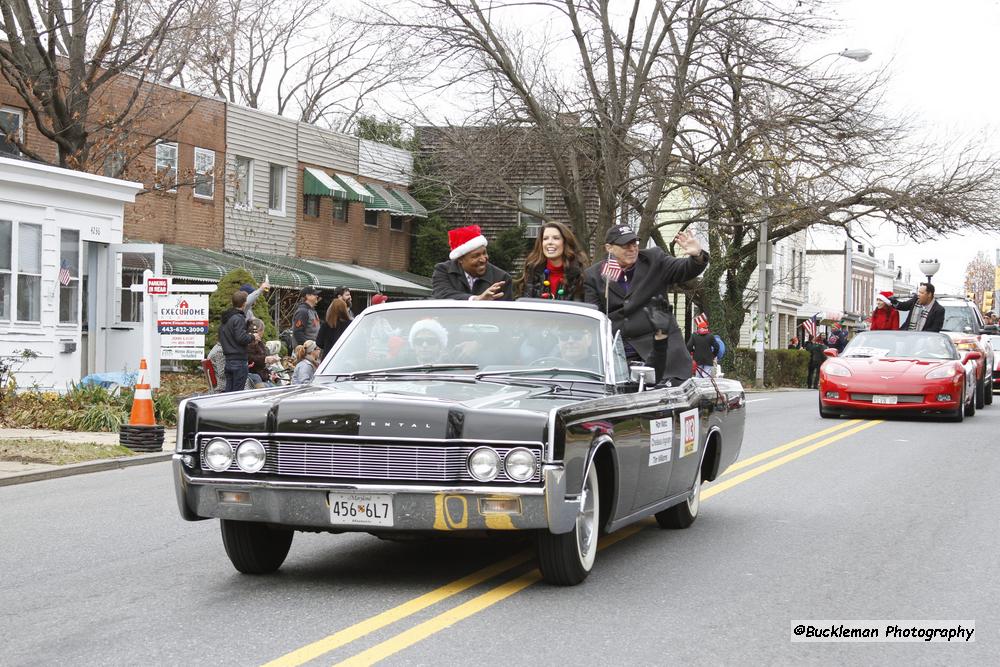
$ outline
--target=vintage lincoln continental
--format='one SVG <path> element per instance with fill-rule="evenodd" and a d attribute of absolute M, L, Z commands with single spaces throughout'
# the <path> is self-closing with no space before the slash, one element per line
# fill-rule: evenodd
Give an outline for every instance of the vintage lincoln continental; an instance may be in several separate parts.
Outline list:
<path fill-rule="evenodd" d="M 223 544 L 236 570 L 250 574 L 274 573 L 285 560 L 295 531 L 363 531 L 386 537 L 453 531 L 532 531 L 544 580 L 565 585 L 580 583 L 594 567 L 598 536 L 653 515 L 663 528 L 686 528 L 697 518 L 702 482 L 713 480 L 738 458 L 744 430 L 745 394 L 739 382 L 723 379 L 691 379 L 676 387 L 652 388 L 649 368 L 628 366 L 622 342 L 603 313 L 587 305 L 520 300 L 516 302 L 414 301 L 368 307 L 348 328 L 320 366 L 311 384 L 192 398 L 181 403 L 173 470 L 180 513 L 187 520 L 220 518 Z"/>

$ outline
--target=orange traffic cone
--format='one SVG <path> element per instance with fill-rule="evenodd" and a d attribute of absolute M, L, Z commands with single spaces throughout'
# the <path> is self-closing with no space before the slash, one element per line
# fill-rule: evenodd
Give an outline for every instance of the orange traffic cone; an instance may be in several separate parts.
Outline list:
<path fill-rule="evenodd" d="M 139 376 L 134 389 L 134 395 L 129 422 L 130 426 L 156 426 L 151 389 L 146 377 L 147 369 L 146 359 L 142 358 L 140 362 Z"/>

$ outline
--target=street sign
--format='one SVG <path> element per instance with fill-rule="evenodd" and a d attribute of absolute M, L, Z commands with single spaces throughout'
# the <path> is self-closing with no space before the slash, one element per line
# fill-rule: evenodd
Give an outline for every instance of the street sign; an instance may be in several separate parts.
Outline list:
<path fill-rule="evenodd" d="M 146 282 L 146 294 L 153 296 L 164 296 L 169 294 L 169 282 L 167 277 L 149 277 Z"/>

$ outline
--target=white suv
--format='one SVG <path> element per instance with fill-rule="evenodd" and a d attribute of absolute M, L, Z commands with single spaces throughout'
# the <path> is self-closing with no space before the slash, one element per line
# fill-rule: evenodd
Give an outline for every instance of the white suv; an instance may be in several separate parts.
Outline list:
<path fill-rule="evenodd" d="M 977 409 L 992 404 L 993 394 L 994 350 L 988 334 L 985 330 L 985 321 L 977 305 L 966 297 L 953 295 L 940 295 L 935 300 L 945 308 L 945 316 L 942 331 L 949 335 L 960 350 L 979 350 L 983 358 L 977 361 L 975 398 Z"/>

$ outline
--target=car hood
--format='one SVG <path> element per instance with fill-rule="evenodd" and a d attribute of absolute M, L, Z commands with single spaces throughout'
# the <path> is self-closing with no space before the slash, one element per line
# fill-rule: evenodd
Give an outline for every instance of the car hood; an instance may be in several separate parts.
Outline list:
<path fill-rule="evenodd" d="M 952 364 L 956 360 L 929 360 L 882 358 L 859 358 L 839 357 L 834 360 L 849 367 L 854 374 L 868 374 L 901 378 L 923 379 L 926 374 L 935 368 L 943 364 Z"/>
<path fill-rule="evenodd" d="M 225 432 L 348 435 L 363 437 L 386 437 L 444 439 L 469 438 L 537 441 L 543 438 L 551 408 L 598 397 L 590 394 L 572 394 L 547 386 L 526 386 L 484 382 L 475 383 L 443 380 L 379 381 L 358 380 L 259 390 L 192 399 L 185 414 L 185 430 L 189 432 Z"/>

